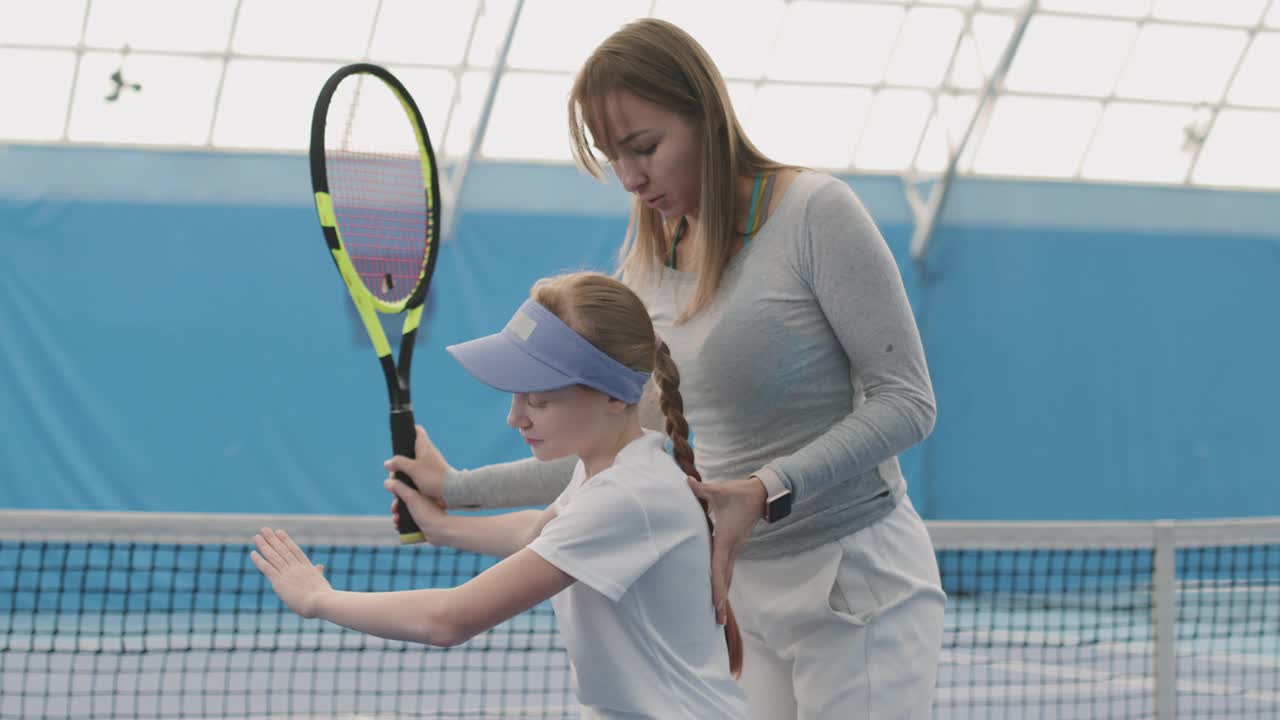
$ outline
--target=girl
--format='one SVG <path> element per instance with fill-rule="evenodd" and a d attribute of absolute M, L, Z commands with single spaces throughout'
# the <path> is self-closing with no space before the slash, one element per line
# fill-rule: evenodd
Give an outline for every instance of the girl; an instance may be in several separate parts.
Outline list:
<path fill-rule="evenodd" d="M 284 531 L 260 530 L 251 559 L 293 611 L 387 638 L 444 646 L 456 645 L 550 598 L 575 672 L 575 687 L 587 718 L 728 719 L 745 717 L 746 697 L 733 678 L 741 671 L 741 641 L 732 615 L 721 629 L 711 603 L 709 520 L 686 481 L 686 475 L 697 476 L 674 362 L 636 295 L 616 280 L 595 273 L 577 273 L 539 282 L 502 332 L 447 348 L 477 380 L 513 394 L 507 423 L 519 431 L 540 461 L 577 457 L 571 482 L 549 508 L 485 517 L 452 517 L 422 495 L 389 477 L 386 487 L 403 500 L 430 542 L 507 558 L 458 588 L 378 593 L 336 592 Z M 651 376 L 661 395 L 667 435 L 642 429 L 636 404 Z M 669 436 L 675 459 L 664 450 Z"/>

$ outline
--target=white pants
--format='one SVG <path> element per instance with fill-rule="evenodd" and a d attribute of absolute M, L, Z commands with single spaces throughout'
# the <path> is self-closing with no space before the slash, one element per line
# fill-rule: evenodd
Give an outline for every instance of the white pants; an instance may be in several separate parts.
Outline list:
<path fill-rule="evenodd" d="M 751 720 L 789 720 L 928 719 L 943 636 L 945 597 L 941 587 L 935 554 L 924 524 L 905 495 L 897 507 L 883 519 L 853 534 L 802 553 L 778 559 L 736 561 L 729 597 L 744 636 L 743 686 L 748 694 Z"/>

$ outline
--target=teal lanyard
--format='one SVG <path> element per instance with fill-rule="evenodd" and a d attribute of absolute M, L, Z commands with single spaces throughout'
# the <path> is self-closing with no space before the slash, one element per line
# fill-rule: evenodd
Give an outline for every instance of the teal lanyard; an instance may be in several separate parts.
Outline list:
<path fill-rule="evenodd" d="M 748 216 L 748 228 L 743 242 L 744 246 L 749 242 L 757 230 L 762 219 L 763 209 L 759 207 L 761 194 L 760 190 L 764 179 L 764 174 L 762 170 L 755 175 L 751 195 L 751 204 Z M 668 261 L 668 267 L 672 269 L 676 268 L 676 249 L 687 223 L 682 219 L 676 229 L 672 241 Z M 762 212 L 757 214 L 758 209 Z"/>

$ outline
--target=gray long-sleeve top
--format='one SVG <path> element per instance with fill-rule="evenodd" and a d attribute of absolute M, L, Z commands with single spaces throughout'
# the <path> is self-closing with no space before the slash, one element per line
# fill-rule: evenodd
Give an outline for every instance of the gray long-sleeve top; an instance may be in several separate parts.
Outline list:
<path fill-rule="evenodd" d="M 681 374 L 681 389 L 700 472 L 709 483 L 772 473 L 793 491 L 792 515 L 778 523 L 757 525 L 740 556 L 748 558 L 777 557 L 809 549 L 860 529 L 889 513 L 906 491 L 896 455 L 927 437 L 936 418 L 934 400 L 921 342 L 895 260 L 870 217 L 846 183 L 824 174 L 806 171 L 795 178 L 764 227 L 728 264 L 714 303 L 681 325 L 674 322 L 692 294 L 697 275 L 664 268 L 654 284 L 636 289 L 648 307 L 658 333 L 667 342 Z M 491 507 L 547 504 L 568 484 L 576 458 L 547 463 L 531 459 L 473 470 L 449 472 L 444 483 L 445 500 L 450 506 Z M 661 429 L 661 419 L 650 387 L 640 409 L 645 426 Z"/>

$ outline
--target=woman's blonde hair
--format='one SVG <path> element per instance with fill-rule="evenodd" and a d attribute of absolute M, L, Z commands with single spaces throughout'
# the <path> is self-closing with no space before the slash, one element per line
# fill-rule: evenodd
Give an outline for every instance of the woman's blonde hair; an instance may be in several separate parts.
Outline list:
<path fill-rule="evenodd" d="M 688 119 L 699 132 L 702 144 L 699 213 L 702 231 L 697 249 L 698 280 L 693 296 L 676 321 L 681 323 L 708 305 L 718 289 L 723 272 L 743 238 L 736 220 L 744 213 L 736 191 L 737 179 L 782 166 L 762 154 L 746 137 L 733 110 L 724 79 L 705 50 L 687 32 L 664 20 L 648 18 L 629 23 L 607 38 L 586 60 L 571 89 L 568 105 L 571 146 L 578 165 L 600 180 L 605 174 L 591 148 L 592 137 L 603 147 L 609 147 L 606 105 L 611 94 L 624 90 Z M 676 226 L 664 223 L 661 214 L 635 197 L 627 234 L 618 259 L 622 279 L 634 288 L 652 283 L 669 253 Z"/>
<path fill-rule="evenodd" d="M 599 273 L 579 272 L 539 280 L 531 290 L 531 297 L 558 317 L 591 344 L 621 364 L 633 370 L 653 373 L 654 384 L 659 389 L 659 404 L 665 419 L 665 430 L 672 442 L 674 459 L 685 473 L 701 482 L 701 476 L 695 465 L 693 449 L 689 442 L 689 427 L 684 415 L 683 402 L 679 389 L 679 373 L 666 344 L 658 338 L 642 301 L 631 289 L 618 280 Z M 736 678 L 740 674 L 742 662 L 742 640 L 734 615 L 729 607 L 725 629 L 731 671 Z M 707 528 L 712 531 L 712 520 L 707 513 Z"/>

